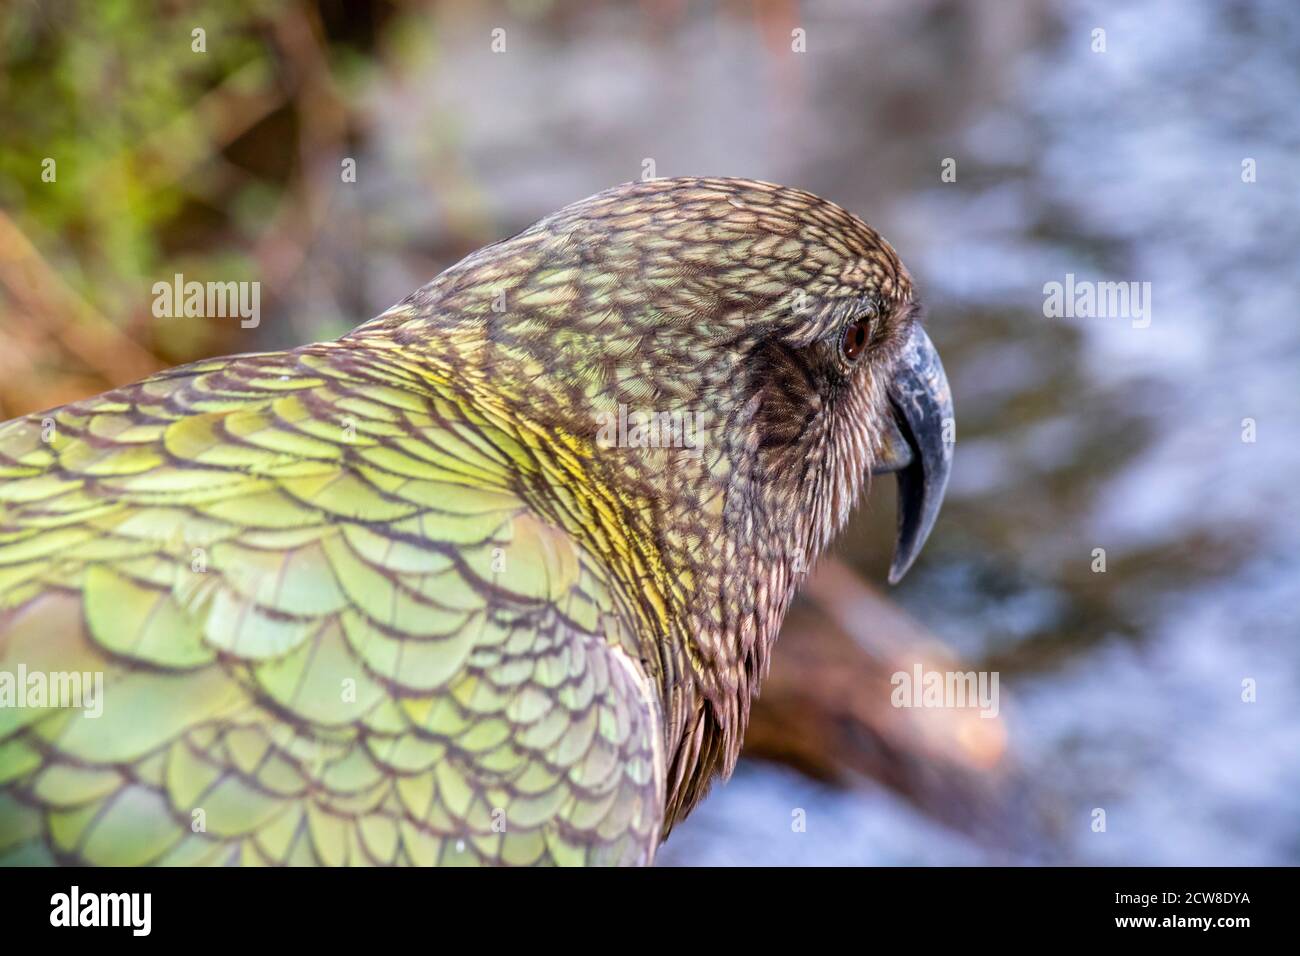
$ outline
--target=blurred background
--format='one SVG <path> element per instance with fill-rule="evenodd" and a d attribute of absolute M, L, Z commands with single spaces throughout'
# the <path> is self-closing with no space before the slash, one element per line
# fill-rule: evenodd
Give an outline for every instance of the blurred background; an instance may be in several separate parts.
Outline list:
<path fill-rule="evenodd" d="M 0 419 L 76 399 L 186 360 L 332 338 L 390 305 L 468 252 L 600 188 L 649 175 L 742 175 L 807 188 L 863 216 L 888 237 L 916 277 L 953 386 L 959 429 L 948 503 L 921 561 L 901 587 L 882 592 L 895 512 L 884 482 L 789 615 L 739 768 L 663 846 L 661 864 L 1300 864 L 1300 6 L 1288 0 L 1225 2 L 1038 0 L 772 0 L 768 2 L 361 2 L 10 0 L 0 10 Z M 1000 715 L 890 707 L 890 674 L 922 666 L 999 673 Z M 151 287 L 178 272 L 188 280 L 259 280 L 262 322 L 153 318 Z M 1151 282 L 1150 325 L 1117 318 L 1046 318 L 1044 283 L 1079 280 Z"/>

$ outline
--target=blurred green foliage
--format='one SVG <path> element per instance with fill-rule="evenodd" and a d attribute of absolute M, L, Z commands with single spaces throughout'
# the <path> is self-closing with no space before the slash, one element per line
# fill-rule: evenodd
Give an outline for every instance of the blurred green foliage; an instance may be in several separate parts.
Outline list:
<path fill-rule="evenodd" d="M 141 292 L 169 271 L 171 257 L 188 252 L 195 271 L 249 272 L 246 251 L 249 238 L 243 227 L 268 205 L 266 184 L 254 176 L 226 177 L 217 163 L 229 122 L 219 109 L 200 109 L 204 96 L 256 97 L 277 84 L 261 27 L 285 5 L 277 0 L 240 0 L 225 4 L 171 3 L 142 16 L 141 4 L 123 0 L 56 0 L 12 5 L 0 25 L 0 126 L 5 132 L 0 158 L 0 205 L 78 293 L 107 316 L 129 316 L 142 310 Z M 196 52 L 195 29 L 204 31 L 205 52 Z M 43 179 L 47 158 L 54 161 L 52 183 Z M 239 217 L 221 210 L 243 210 Z"/>

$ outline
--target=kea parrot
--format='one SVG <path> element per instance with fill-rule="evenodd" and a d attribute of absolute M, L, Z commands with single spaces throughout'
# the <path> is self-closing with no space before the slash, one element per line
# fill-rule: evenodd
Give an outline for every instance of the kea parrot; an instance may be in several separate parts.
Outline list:
<path fill-rule="evenodd" d="M 891 581 L 908 569 L 935 523 L 952 461 L 951 398 L 939 357 L 921 326 L 914 284 L 892 247 L 860 218 L 805 191 L 744 179 L 675 178 L 628 183 L 575 203 L 467 256 L 390 309 L 334 341 L 195 362 L 75 403 L 0 425 L 0 864 L 179 865 L 650 864 L 667 833 L 737 761 L 749 712 L 796 585 L 842 527 L 872 474 L 896 473 L 899 525 Z"/>

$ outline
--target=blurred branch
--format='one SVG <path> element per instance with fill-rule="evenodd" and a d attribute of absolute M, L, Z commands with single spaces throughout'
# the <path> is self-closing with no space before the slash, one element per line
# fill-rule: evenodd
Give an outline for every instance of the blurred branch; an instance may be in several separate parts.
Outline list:
<path fill-rule="evenodd" d="M 338 163 L 348 130 L 349 116 L 348 104 L 335 85 L 327 55 L 322 29 L 315 10 L 297 6 L 288 8 L 273 24 L 277 46 L 287 61 L 293 89 L 291 95 L 299 122 L 298 163 L 269 225 L 258 241 L 253 255 L 270 290 L 284 289 L 302 266 L 315 237 L 327 220 L 333 189 L 324 189 L 324 183 L 339 184 Z"/>
<path fill-rule="evenodd" d="M 158 189 L 183 179 L 204 163 L 220 157 L 224 149 L 284 104 L 286 98 L 284 92 L 259 85 L 252 93 L 250 80 L 258 78 L 265 69 L 264 63 L 253 61 L 223 79 L 219 85 L 205 94 L 188 110 L 144 140 L 133 150 L 118 159 L 122 165 L 134 159 L 147 157 L 150 164 L 151 187 Z M 189 132 L 194 125 L 208 133 L 201 146 L 188 150 L 177 147 L 190 139 Z"/>
<path fill-rule="evenodd" d="M 145 376 L 159 367 L 159 362 L 68 286 L 17 226 L 4 212 L 0 210 L 0 285 L 31 321 L 22 328 L 28 343 L 52 339 L 70 354 L 108 382 L 122 381 Z M 0 317 L 7 334 L 14 334 L 7 310 Z"/>
<path fill-rule="evenodd" d="M 744 754 L 789 764 L 814 777 L 848 787 L 866 776 L 884 784 L 936 819 L 965 831 L 992 835 L 995 841 L 1010 842 L 1023 821 L 1013 808 L 1018 804 L 1019 776 L 1007 752 L 1007 730 L 1002 716 L 982 717 L 976 704 L 969 707 L 906 708 L 892 706 L 892 676 L 902 670 L 910 675 L 918 662 L 926 672 L 964 670 L 950 650 L 837 559 L 821 562 L 787 618 L 774 653 L 772 670 L 752 711 Z"/>

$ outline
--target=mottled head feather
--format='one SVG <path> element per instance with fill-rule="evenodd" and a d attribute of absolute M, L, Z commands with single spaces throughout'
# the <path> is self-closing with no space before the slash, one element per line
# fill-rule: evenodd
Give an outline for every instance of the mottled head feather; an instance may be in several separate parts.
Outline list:
<path fill-rule="evenodd" d="M 863 486 L 886 416 L 884 390 L 897 349 L 915 318 L 912 282 L 892 247 L 860 218 L 806 191 L 741 179 L 680 178 L 623 184 L 566 207 L 513 236 L 468 256 L 353 336 L 397 341 L 414 356 L 454 371 L 469 400 L 528 421 L 563 454 L 573 454 L 572 479 L 610 490 L 624 512 L 608 518 L 631 530 L 632 550 L 614 571 L 632 606 L 645 606 L 644 666 L 662 690 L 670 761 L 670 823 L 700 798 L 714 770 L 730 771 L 738 753 L 751 699 L 767 666 L 768 652 L 798 580 L 845 522 Z M 621 411 L 694 416 L 702 425 L 700 449 L 601 443 L 600 424 Z M 571 522 L 547 468 L 539 468 L 535 488 L 521 489 L 556 521 Z M 841 347 L 846 329 L 869 321 L 869 342 L 858 360 L 848 361 Z M 573 533 L 599 539 L 602 529 L 576 527 Z"/>

